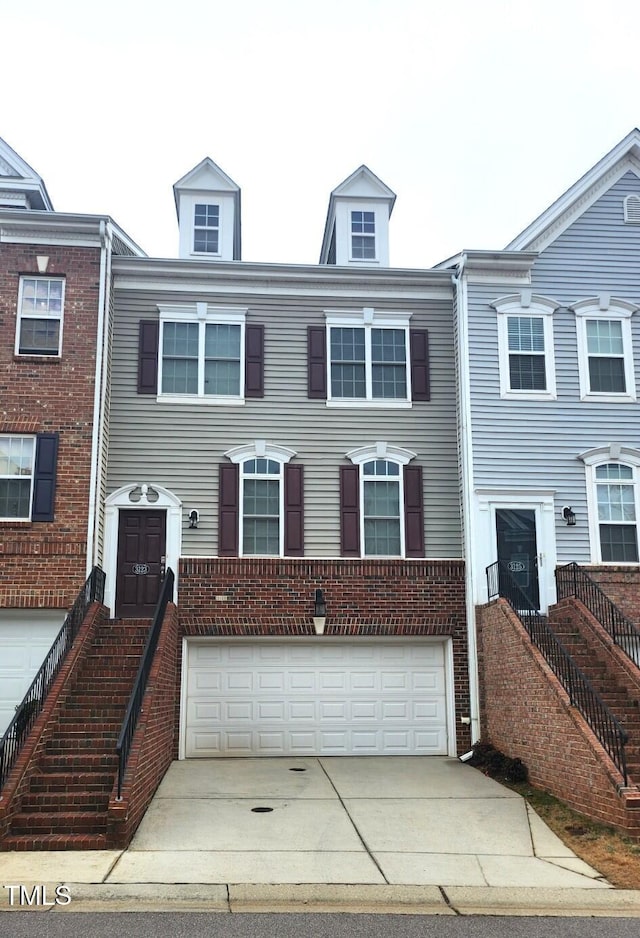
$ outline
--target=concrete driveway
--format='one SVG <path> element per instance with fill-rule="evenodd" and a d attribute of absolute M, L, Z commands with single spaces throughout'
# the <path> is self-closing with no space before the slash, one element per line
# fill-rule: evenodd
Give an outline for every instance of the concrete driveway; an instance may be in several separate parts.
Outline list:
<path fill-rule="evenodd" d="M 609 888 L 597 872 L 580 860 L 547 828 L 521 797 L 455 759 L 427 757 L 218 759 L 175 762 L 169 769 L 129 849 L 119 855 L 103 882 L 109 883 L 400 884 L 458 886 Z"/>

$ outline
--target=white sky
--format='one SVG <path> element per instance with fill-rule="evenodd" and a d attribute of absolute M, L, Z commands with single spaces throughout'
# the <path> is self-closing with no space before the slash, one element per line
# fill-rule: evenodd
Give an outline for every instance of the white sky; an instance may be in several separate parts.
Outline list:
<path fill-rule="evenodd" d="M 43 177 L 56 210 L 108 214 L 150 255 L 177 256 L 177 225 L 171 185 L 208 154 L 242 189 L 243 260 L 317 264 L 330 191 L 363 162 L 398 194 L 390 229 L 391 264 L 400 267 L 428 267 L 464 248 L 502 248 L 640 121 L 640 2 L 636 0 L 402 0 L 113 0 L 0 0 L 0 135 Z"/>

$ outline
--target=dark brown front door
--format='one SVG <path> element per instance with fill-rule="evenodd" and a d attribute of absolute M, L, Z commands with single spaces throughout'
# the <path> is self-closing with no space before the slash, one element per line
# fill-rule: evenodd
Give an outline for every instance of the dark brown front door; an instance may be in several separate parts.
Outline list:
<path fill-rule="evenodd" d="M 125 618 L 152 617 L 159 594 L 165 562 L 166 544 L 166 512 L 150 510 L 120 510 L 119 522 L 116 597 L 116 616 Z"/>

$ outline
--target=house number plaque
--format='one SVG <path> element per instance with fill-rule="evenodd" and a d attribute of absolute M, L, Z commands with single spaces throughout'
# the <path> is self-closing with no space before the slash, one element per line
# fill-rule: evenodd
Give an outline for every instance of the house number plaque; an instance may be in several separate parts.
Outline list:
<path fill-rule="evenodd" d="M 512 560 L 508 563 L 509 570 L 514 573 L 518 573 L 525 572 L 527 568 L 525 564 L 522 561 Z"/>
<path fill-rule="evenodd" d="M 135 563 L 132 568 L 132 572 L 137 575 L 143 575 L 149 573 L 149 565 L 145 563 Z"/>

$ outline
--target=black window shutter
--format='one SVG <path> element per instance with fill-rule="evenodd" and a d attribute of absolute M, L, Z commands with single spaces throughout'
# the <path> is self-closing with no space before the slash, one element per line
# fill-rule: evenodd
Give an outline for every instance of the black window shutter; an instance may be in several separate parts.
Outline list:
<path fill-rule="evenodd" d="M 410 329 L 410 336 L 411 397 L 413 401 L 430 401 L 430 394 L 429 353 L 428 331 L 421 329 Z"/>
<path fill-rule="evenodd" d="M 158 394 L 158 356 L 159 334 L 159 320 L 142 320 L 139 324 L 138 371 L 138 394 Z"/>
<path fill-rule="evenodd" d="M 245 397 L 256 398 L 264 397 L 264 325 L 253 324 L 246 326 L 245 335 Z"/>
<path fill-rule="evenodd" d="M 54 511 L 58 442 L 58 434 L 39 434 L 36 438 L 36 447 L 34 481 L 31 519 L 35 522 L 46 522 L 54 520 Z"/>
<path fill-rule="evenodd" d="M 289 556 L 304 556 L 304 474 L 302 465 L 284 464 L 284 555 Z"/>
<path fill-rule="evenodd" d="M 340 513 L 341 557 L 360 557 L 360 516 L 359 493 L 359 466 L 340 466 Z"/>
<path fill-rule="evenodd" d="M 424 520 L 423 501 L 422 468 L 418 466 L 404 466 L 404 497 L 405 519 L 405 553 L 407 557 L 424 557 Z"/>
<path fill-rule="evenodd" d="M 326 348 L 326 330 L 324 326 L 308 326 L 307 335 L 308 353 L 307 357 L 308 371 L 308 399 L 327 399 L 327 371 Z"/>
<path fill-rule="evenodd" d="M 238 556 L 239 510 L 239 466 L 235 464 L 221 464 L 219 468 L 219 511 L 218 556 Z"/>

